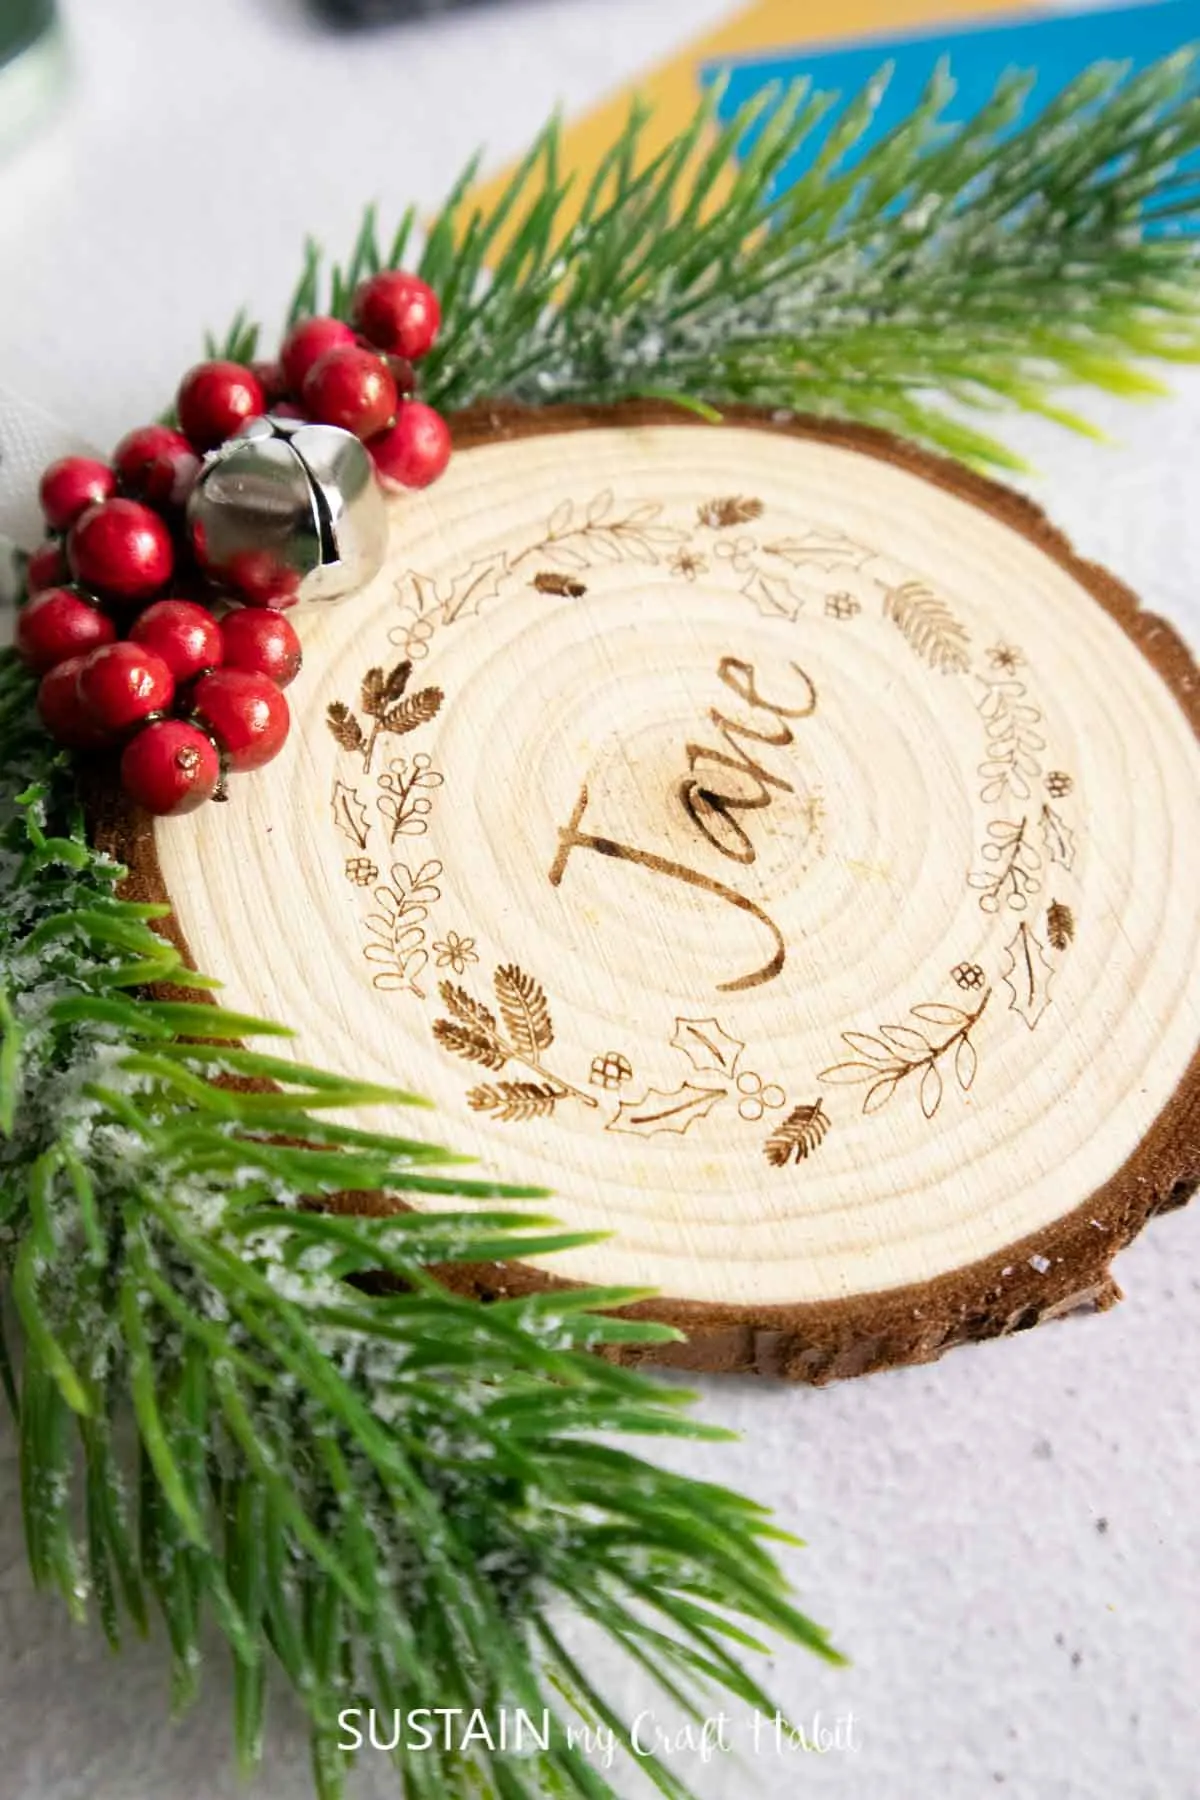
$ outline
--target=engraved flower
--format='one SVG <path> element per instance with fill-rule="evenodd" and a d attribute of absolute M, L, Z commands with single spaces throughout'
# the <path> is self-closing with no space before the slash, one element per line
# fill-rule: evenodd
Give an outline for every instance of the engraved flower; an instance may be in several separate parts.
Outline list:
<path fill-rule="evenodd" d="M 698 574 L 706 573 L 709 565 L 706 557 L 683 548 L 677 551 L 670 561 L 669 566 L 672 572 L 694 582 Z"/>
<path fill-rule="evenodd" d="M 851 594 L 843 591 L 827 595 L 824 609 L 827 616 L 840 621 L 847 621 L 861 612 L 861 603 Z"/>
<path fill-rule="evenodd" d="M 454 973 L 462 975 L 469 964 L 479 963 L 474 937 L 462 936 L 453 931 L 447 931 L 445 939 L 433 942 L 436 966 L 440 968 L 450 967 Z"/>
<path fill-rule="evenodd" d="M 760 1075 L 752 1071 L 745 1071 L 737 1077 L 737 1091 L 742 1097 L 739 1101 L 738 1109 L 740 1117 L 747 1122 L 756 1122 L 761 1119 L 766 1108 L 778 1109 L 785 1103 L 785 1091 L 776 1084 L 764 1084 Z"/>
<path fill-rule="evenodd" d="M 1001 673 L 1013 673 L 1025 663 L 1025 657 L 1020 649 L 1002 641 L 989 648 L 987 655 L 988 661 L 992 668 Z"/>
<path fill-rule="evenodd" d="M 379 873 L 378 866 L 368 857 L 360 856 L 346 859 L 344 871 L 346 878 L 356 886 L 367 887 L 377 880 Z"/>
<path fill-rule="evenodd" d="M 1071 793 L 1074 785 L 1073 778 L 1067 772 L 1059 770 L 1053 770 L 1047 773 L 1045 785 L 1048 792 L 1053 798 L 1060 799 L 1064 798 Z"/>
<path fill-rule="evenodd" d="M 977 990 L 983 987 L 985 979 L 985 972 L 979 964 L 962 962 L 951 971 L 953 979 L 959 987 L 965 990 Z"/>

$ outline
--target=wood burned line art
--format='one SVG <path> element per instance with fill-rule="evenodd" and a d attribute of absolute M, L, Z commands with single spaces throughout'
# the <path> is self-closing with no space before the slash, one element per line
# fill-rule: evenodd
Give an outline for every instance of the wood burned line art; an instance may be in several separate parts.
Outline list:
<path fill-rule="evenodd" d="M 412 672 L 412 659 L 404 659 L 386 673 L 381 666 L 368 669 L 361 684 L 359 705 L 370 724 L 366 729 L 348 705 L 340 701 L 331 702 L 327 709 L 327 723 L 331 733 L 341 748 L 349 752 L 362 754 L 364 772 L 370 772 L 375 747 L 380 734 L 405 735 L 430 722 L 441 708 L 444 696 L 440 687 L 428 686 L 410 694 L 406 692 Z"/>
<path fill-rule="evenodd" d="M 1046 947 L 1026 921 L 1022 920 L 1009 943 L 1005 946 L 1001 977 L 1011 993 L 1010 1009 L 1018 1014 L 1032 1031 L 1050 1003 L 1050 991 L 1055 973 L 1055 966 L 1046 955 Z"/>
<path fill-rule="evenodd" d="M 1029 700 L 1026 685 L 1021 680 L 980 678 L 982 690 L 977 705 L 984 724 L 987 743 L 985 759 L 977 766 L 981 779 L 980 798 L 986 806 L 1008 801 L 1027 802 L 1033 793 L 1033 784 L 1041 774 L 1041 754 L 1047 746 L 1038 729 L 1042 717 L 1039 709 Z"/>
<path fill-rule="evenodd" d="M 950 674 L 964 674 L 970 666 L 970 640 L 966 631 L 944 600 L 922 581 L 908 581 L 885 591 L 884 614 L 900 631 L 915 653 L 933 669 Z"/>
<path fill-rule="evenodd" d="M 378 777 L 377 810 L 383 822 L 389 843 L 394 844 L 398 836 L 419 836 L 427 832 L 433 805 L 433 791 L 442 786 L 444 777 L 434 766 L 428 753 L 418 752 L 410 759 L 404 756 L 393 757 Z"/>
<path fill-rule="evenodd" d="M 454 982 L 442 981 L 439 992 L 446 1015 L 433 1021 L 433 1035 L 443 1050 L 500 1075 L 514 1062 L 537 1079 L 506 1079 L 473 1085 L 465 1095 L 472 1110 L 508 1124 L 552 1117 L 561 1103 L 573 1100 L 598 1110 L 601 1100 L 568 1081 L 545 1061 L 555 1042 L 555 1030 L 543 984 L 513 963 L 499 966 L 493 977 L 496 1011 Z M 683 1055 L 704 1080 L 684 1079 L 676 1087 L 648 1085 L 636 1096 L 623 1095 L 603 1127 L 611 1132 L 638 1136 L 683 1135 L 724 1100 L 736 1099 L 739 1118 L 751 1124 L 787 1103 L 783 1088 L 740 1064 L 746 1046 L 714 1018 L 677 1018 L 670 1046 Z M 771 1134 L 763 1151 L 775 1167 L 803 1160 L 820 1146 L 830 1121 L 817 1109 L 797 1109 Z M 606 1092 L 618 1092 L 633 1082 L 633 1066 L 623 1052 L 609 1050 L 592 1057 L 588 1081 Z M 788 1154 L 780 1154 L 785 1137 Z"/>
<path fill-rule="evenodd" d="M 728 579 L 767 619 L 793 621 L 810 598 L 822 601 L 825 617 L 843 626 L 870 616 L 865 601 L 876 594 L 880 618 L 897 631 L 917 659 L 938 675 L 961 676 L 971 670 L 971 636 L 946 600 L 920 576 L 897 575 L 890 559 L 835 527 L 807 522 L 782 535 L 765 526 L 766 508 L 757 496 L 721 495 L 696 504 L 691 522 L 673 524 L 662 502 L 621 503 L 608 488 L 583 505 L 567 497 L 553 508 L 540 535 L 521 547 L 489 551 L 443 583 L 411 570 L 396 584 L 401 618 L 388 635 L 404 654 L 390 670 L 373 665 L 362 679 L 357 712 L 340 700 L 328 706 L 328 728 L 341 750 L 361 758 L 368 789 L 334 776 L 331 802 L 335 826 L 356 853 L 344 858 L 344 877 L 359 890 L 374 889 L 364 951 L 376 988 L 427 1000 L 421 979 L 429 964 L 461 974 L 478 959 L 475 937 L 450 929 L 432 937 L 432 913 L 442 899 L 440 859 L 392 863 L 385 882 L 369 850 L 373 807 L 387 845 L 428 833 L 442 774 L 428 752 L 392 757 L 381 772 L 372 768 L 379 739 L 431 725 L 445 701 L 441 687 L 410 688 L 414 663 L 428 655 L 435 631 L 479 614 L 486 604 L 520 588 L 569 603 L 584 599 L 608 566 L 656 566 L 681 579 Z M 1028 687 L 1028 658 L 1019 646 L 1000 640 L 988 647 L 976 676 L 986 749 L 977 770 L 979 802 L 1005 811 L 985 821 L 978 866 L 967 877 L 988 916 L 1025 915 L 999 950 L 992 981 L 981 962 L 961 963 L 952 971 L 957 986 L 983 995 L 974 1013 L 932 1002 L 912 1010 L 913 1019 L 946 1027 L 938 1044 L 914 1025 L 882 1028 L 894 1041 L 844 1032 L 849 1047 L 876 1046 L 860 1071 L 846 1061 L 820 1073 L 821 1081 L 870 1083 L 863 1111 L 879 1111 L 913 1077 L 926 1118 L 940 1109 L 949 1059 L 964 1093 L 974 1080 L 978 1057 L 970 1034 L 999 983 L 1027 1027 L 1034 1029 L 1050 1003 L 1054 967 L 1046 950 L 1062 954 L 1076 935 L 1076 914 L 1063 899 L 1049 902 L 1042 940 L 1027 916 L 1051 865 L 1070 875 L 1076 855 L 1076 833 L 1060 808 L 1075 785 L 1065 769 L 1043 770 L 1045 721 Z M 622 1050 L 600 1052 L 592 1060 L 589 1085 L 622 1096 L 605 1129 L 647 1136 L 685 1133 L 730 1097 L 748 1122 L 785 1106 L 784 1089 L 738 1064 L 745 1046 L 712 1020 L 677 1020 L 671 1046 L 687 1056 L 699 1078 L 633 1090 L 633 1068 Z M 513 964 L 498 969 L 496 982 L 529 982 L 550 1038 L 539 1048 L 530 1022 L 505 1038 L 488 1007 L 469 1019 L 454 1007 L 479 1008 L 461 988 L 439 984 L 450 1017 L 434 1025 L 442 1046 L 469 1057 L 487 1040 L 485 1065 L 497 1073 L 516 1060 L 535 1078 L 479 1084 L 467 1096 L 473 1109 L 509 1123 L 552 1116 L 567 1099 L 601 1111 L 597 1097 L 545 1068 L 540 1057 L 554 1040 L 544 989 Z M 764 1152 L 774 1167 L 799 1162 L 818 1149 L 831 1122 L 819 1099 L 797 1107 L 772 1132 Z M 824 852 L 824 799 L 808 795 L 803 821 L 808 844 Z M 1047 798 L 1039 805 L 1032 796 L 1040 779 Z"/>
<path fill-rule="evenodd" d="M 428 936 L 430 913 L 442 896 L 438 883 L 444 870 L 441 861 L 431 858 L 414 869 L 407 864 L 393 863 L 388 882 L 374 888 L 374 899 L 377 910 L 368 915 L 365 922 L 370 938 L 362 954 L 374 966 L 373 985 L 381 991 L 412 993 L 420 1001 L 426 997 L 419 980 L 429 962 Z"/>
<path fill-rule="evenodd" d="M 855 1057 L 819 1071 L 818 1080 L 837 1085 L 869 1085 L 861 1106 L 864 1114 L 878 1112 L 888 1105 L 902 1083 L 919 1076 L 915 1084 L 921 1110 L 927 1120 L 935 1117 L 943 1101 L 946 1083 L 942 1068 L 952 1068 L 954 1080 L 965 1095 L 972 1087 L 978 1068 L 978 1055 L 970 1034 L 988 1006 L 991 990 L 985 989 L 976 1008 L 971 1012 L 940 1002 L 921 1003 L 908 1009 L 919 1025 L 893 1024 L 878 1026 L 878 1035 L 855 1031 L 842 1032 L 842 1039 Z M 936 1027 L 936 1034 L 924 1028 Z"/>
<path fill-rule="evenodd" d="M 1048 907 L 1046 925 L 1048 939 L 1052 948 L 1060 952 L 1065 950 L 1073 940 L 1075 935 L 1075 919 L 1072 907 L 1055 899 Z"/>
<path fill-rule="evenodd" d="M 797 1163 L 806 1160 L 820 1148 L 830 1128 L 831 1122 L 824 1110 L 822 1100 L 817 1098 L 816 1102 L 798 1104 L 771 1134 L 764 1147 L 765 1160 L 774 1168 L 783 1168 L 793 1161 Z"/>
<path fill-rule="evenodd" d="M 444 980 L 438 992 L 449 1017 L 436 1019 L 432 1027 L 435 1038 L 444 1049 L 495 1073 L 515 1061 L 539 1079 L 535 1082 L 506 1080 L 473 1087 L 466 1097 L 471 1108 L 509 1122 L 550 1115 L 563 1100 L 573 1099 L 594 1110 L 600 1105 L 596 1097 L 569 1083 L 546 1066 L 544 1059 L 556 1039 L 546 994 L 540 982 L 515 964 L 498 966 L 492 978 L 500 1017 L 461 987 Z"/>
<path fill-rule="evenodd" d="M 388 636 L 407 661 L 427 657 L 435 631 L 477 614 L 505 591 L 524 586 L 553 597 L 579 599 L 589 590 L 581 575 L 621 564 L 663 568 L 690 581 L 710 572 L 731 577 L 739 591 L 769 618 L 795 621 L 809 598 L 823 598 L 814 575 L 863 573 L 880 552 L 834 527 L 814 522 L 789 535 L 757 534 L 738 529 L 764 518 L 764 502 L 753 496 L 720 496 L 697 505 L 692 523 L 674 524 L 665 519 L 665 502 L 620 503 L 610 488 L 585 503 L 566 498 L 552 510 L 541 533 L 529 543 L 480 555 L 445 584 L 411 569 L 396 584 L 400 616 Z M 967 635 L 944 602 L 918 579 L 891 585 L 866 573 L 863 579 L 884 596 L 885 617 L 893 617 L 922 659 L 942 668 L 957 667 Z"/>

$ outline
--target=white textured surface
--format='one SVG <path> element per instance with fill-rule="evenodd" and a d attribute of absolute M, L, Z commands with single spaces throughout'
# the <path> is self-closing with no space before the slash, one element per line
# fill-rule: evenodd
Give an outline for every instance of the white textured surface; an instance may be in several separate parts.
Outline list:
<path fill-rule="evenodd" d="M 710 1764 L 681 1753 L 674 1766 L 710 1800 L 786 1800 L 811 1791 L 851 1800 L 1098 1800 L 1196 1800 L 1200 1795 L 1200 1519 L 1195 1500 L 1200 1461 L 1200 1218 L 1183 1212 L 1158 1222 L 1118 1266 L 1129 1299 L 1115 1312 L 954 1355 L 941 1364 L 818 1392 L 730 1382 L 706 1383 L 705 1413 L 746 1432 L 740 1447 L 683 1452 L 681 1465 L 754 1491 L 810 1542 L 793 1564 L 805 1602 L 856 1660 L 849 1673 L 829 1673 L 798 1653 L 778 1659 L 773 1686 L 796 1718 L 854 1712 L 857 1753 Z M 376 195 L 386 215 L 410 197 L 431 202 L 481 135 L 500 157 L 515 150 L 556 98 L 574 109 L 724 9 L 718 0 L 543 0 L 352 44 L 320 42 L 285 0 L 212 0 L 203 8 L 73 0 L 79 82 L 62 115 L 0 172 L 0 385 L 34 397 L 101 444 L 156 410 L 209 324 L 250 296 L 268 317 L 282 303 L 307 229 L 343 248 L 361 201 Z M 31 1596 L 21 1544 L 12 1434 L 0 1423 L 0 1800 L 232 1800 L 244 1791 L 228 1765 L 226 1669 L 214 1660 L 201 1705 L 176 1727 L 165 1723 L 167 1676 L 161 1639 L 112 1661 L 96 1636 L 68 1628 L 55 1602 Z M 1047 473 L 1032 489 L 1080 544 L 1198 637 L 1200 375 L 1186 374 L 1167 406 L 1095 408 L 1122 442 L 1118 449 L 1075 443 L 1039 425 L 1010 433 Z M 270 1800 L 308 1800 L 307 1754 L 298 1715 L 286 1700 L 276 1710 L 258 1792 Z M 362 1800 L 396 1792 L 381 1757 L 355 1787 Z M 647 1703 L 637 1681 L 619 1681 L 630 1714 Z"/>

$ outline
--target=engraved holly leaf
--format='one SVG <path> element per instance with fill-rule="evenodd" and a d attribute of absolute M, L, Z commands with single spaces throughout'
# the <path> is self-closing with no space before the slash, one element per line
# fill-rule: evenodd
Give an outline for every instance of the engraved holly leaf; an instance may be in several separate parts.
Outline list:
<path fill-rule="evenodd" d="M 617 1112 L 605 1127 L 610 1131 L 649 1137 L 662 1131 L 683 1135 L 696 1120 L 705 1117 L 715 1104 L 726 1096 L 726 1090 L 709 1088 L 686 1082 L 674 1091 L 666 1092 L 650 1086 L 638 1100 L 622 1100 Z"/>
<path fill-rule="evenodd" d="M 484 602 L 499 595 L 501 582 L 508 573 L 508 560 L 506 552 L 498 552 L 477 559 L 471 563 L 466 571 L 456 576 L 443 600 L 443 623 L 449 624 L 463 618 L 477 615 Z"/>
<path fill-rule="evenodd" d="M 858 569 L 875 554 L 871 547 L 861 544 L 836 528 L 814 526 L 796 537 L 777 540 L 763 546 L 765 551 L 786 561 L 795 567 L 810 566 L 829 572 L 838 569 Z"/>
<path fill-rule="evenodd" d="M 1040 825 L 1047 861 L 1058 863 L 1070 872 L 1073 867 L 1076 850 L 1075 835 L 1067 826 L 1060 813 L 1049 805 L 1043 804 L 1040 815 Z"/>
<path fill-rule="evenodd" d="M 554 1042 L 554 1033 L 544 989 L 538 981 L 513 963 L 496 969 L 494 984 L 501 1014 L 516 1055 L 534 1062 Z"/>
<path fill-rule="evenodd" d="M 1001 971 L 1002 978 L 1011 993 L 1010 1009 L 1018 1013 L 1030 1029 L 1034 1029 L 1050 1002 L 1050 989 L 1055 971 L 1053 963 L 1046 957 L 1044 944 L 1023 920 L 1004 950 L 1005 961 Z"/>
<path fill-rule="evenodd" d="M 798 617 L 803 601 L 794 591 L 788 578 L 769 573 L 760 567 L 755 567 L 743 583 L 740 591 L 748 599 L 768 618 L 777 617 L 793 621 Z"/>
<path fill-rule="evenodd" d="M 715 1018 L 695 1019 L 679 1017 L 675 1021 L 675 1033 L 670 1041 L 672 1047 L 681 1051 L 698 1071 L 719 1073 L 731 1079 L 735 1076 L 740 1056 L 746 1045 L 725 1031 Z"/>
<path fill-rule="evenodd" d="M 332 810 L 335 825 L 339 832 L 360 849 L 366 849 L 369 829 L 367 808 L 360 798 L 356 789 L 350 787 L 339 779 L 334 782 L 332 792 Z"/>

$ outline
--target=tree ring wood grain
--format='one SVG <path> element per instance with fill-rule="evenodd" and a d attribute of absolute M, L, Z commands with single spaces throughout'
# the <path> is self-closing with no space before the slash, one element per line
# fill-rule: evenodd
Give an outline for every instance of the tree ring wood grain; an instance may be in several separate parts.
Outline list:
<path fill-rule="evenodd" d="M 865 428 L 739 415 L 711 428 L 654 405 L 605 410 L 480 410 L 457 421 L 455 462 L 436 488 L 394 503 L 388 563 L 367 591 L 304 622 L 307 668 L 291 692 L 297 724 L 283 758 L 234 790 L 232 804 L 157 825 L 110 801 L 97 829 L 130 869 L 130 891 L 169 900 L 188 955 L 227 983 L 222 999 L 297 1026 L 292 1054 L 430 1093 L 429 1134 L 479 1155 L 484 1172 L 554 1188 L 558 1217 L 615 1236 L 554 1263 L 457 1273 L 483 1296 L 580 1280 L 653 1286 L 663 1297 L 639 1309 L 689 1332 L 667 1361 L 820 1381 L 909 1361 L 1118 1296 L 1109 1263 L 1153 1213 L 1182 1202 L 1200 1181 L 1200 677 L 1185 644 L 1108 573 L 1080 559 L 1030 502 L 955 465 Z"/>

